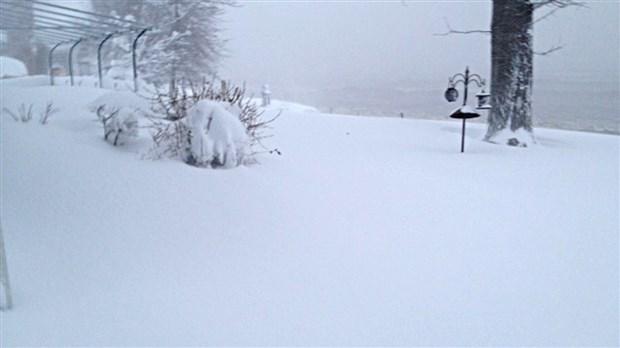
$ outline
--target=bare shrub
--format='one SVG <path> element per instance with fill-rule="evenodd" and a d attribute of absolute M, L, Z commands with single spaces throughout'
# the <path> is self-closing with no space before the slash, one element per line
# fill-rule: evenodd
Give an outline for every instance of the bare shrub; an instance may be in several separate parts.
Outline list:
<path fill-rule="evenodd" d="M 96 108 L 95 112 L 104 129 L 104 139 L 116 146 L 125 144 L 131 138 L 138 137 L 138 122 L 137 117 L 134 112 L 129 111 L 121 107 L 113 108 L 102 105 Z"/>
<path fill-rule="evenodd" d="M 33 120 L 34 116 L 34 105 L 22 103 L 15 113 L 7 107 L 3 108 L 3 111 L 9 115 L 17 122 L 28 123 Z M 58 110 L 53 106 L 53 101 L 47 101 L 45 109 L 40 113 L 39 123 L 43 125 L 47 124 L 51 116 L 55 114 Z"/>
<path fill-rule="evenodd" d="M 186 118 L 189 110 L 201 100 L 208 100 L 219 102 L 225 110 L 236 116 L 244 127 L 249 138 L 249 145 L 253 152 L 245 160 L 250 163 L 257 152 L 255 148 L 260 147 L 266 149 L 261 141 L 272 136 L 268 133 L 269 123 L 273 122 L 280 114 L 266 121 L 261 117 L 263 113 L 259 110 L 259 106 L 250 98 L 245 98 L 246 88 L 233 85 L 226 81 L 221 81 L 218 88 L 214 80 L 204 80 L 200 83 L 180 81 L 175 83 L 175 89 L 168 92 L 156 94 L 153 101 L 154 105 L 148 118 L 151 122 L 150 130 L 155 146 L 148 157 L 154 158 L 182 156 L 183 150 L 187 145 L 186 135 L 188 131 L 187 125 L 180 121 Z"/>
<path fill-rule="evenodd" d="M 187 127 L 185 123 L 149 117 L 151 124 L 149 127 L 151 131 L 151 136 L 154 143 L 154 146 L 146 157 L 154 159 L 169 158 L 181 158 L 183 153 L 185 144 L 185 135 L 187 132 Z"/>
<path fill-rule="evenodd" d="M 41 112 L 39 120 L 42 125 L 43 125 L 47 124 L 51 116 L 55 114 L 58 110 L 57 109 L 53 107 L 53 105 L 52 101 L 47 101 L 45 109 Z"/>
<path fill-rule="evenodd" d="M 27 123 L 31 121 L 33 117 L 33 104 L 29 104 L 27 107 L 25 103 L 22 103 L 18 109 L 17 113 L 15 113 L 11 110 L 5 107 L 3 110 L 4 111 L 12 117 L 16 122 L 20 122 Z"/>

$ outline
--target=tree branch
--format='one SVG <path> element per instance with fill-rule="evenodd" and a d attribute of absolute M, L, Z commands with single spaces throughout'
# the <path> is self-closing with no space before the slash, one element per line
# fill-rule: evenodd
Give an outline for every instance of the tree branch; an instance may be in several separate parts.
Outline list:
<path fill-rule="evenodd" d="M 558 10 L 563 9 L 569 6 L 577 6 L 587 8 L 587 7 L 584 3 L 578 2 L 572 0 L 566 1 L 567 0 L 562 1 L 554 0 L 546 0 L 546 1 L 534 4 L 534 8 L 537 9 L 544 6 L 549 5 L 554 6 L 554 8 L 534 21 L 535 24 L 555 14 Z"/>
<path fill-rule="evenodd" d="M 578 1 L 572 0 L 533 0 L 531 1 L 535 9 L 548 5 L 555 6 L 558 8 L 564 8 L 570 6 L 578 6 L 587 7 L 583 3 Z"/>
<path fill-rule="evenodd" d="M 488 35 L 492 33 L 491 32 L 490 30 L 465 30 L 467 31 L 459 30 L 454 30 L 450 25 L 447 19 L 445 17 L 444 20 L 448 30 L 444 33 L 437 33 L 432 35 L 437 36 L 448 36 L 454 34 L 484 34 Z"/>
<path fill-rule="evenodd" d="M 556 45 L 554 46 L 553 46 L 549 49 L 545 51 L 539 52 L 534 52 L 535 55 L 542 56 L 546 56 L 556 51 L 563 49 L 565 47 L 562 45 Z"/>

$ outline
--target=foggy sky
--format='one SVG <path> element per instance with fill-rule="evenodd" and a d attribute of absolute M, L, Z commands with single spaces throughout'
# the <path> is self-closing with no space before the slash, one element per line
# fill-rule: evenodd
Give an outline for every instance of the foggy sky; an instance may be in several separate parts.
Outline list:
<path fill-rule="evenodd" d="M 490 36 L 482 34 L 441 36 L 432 35 L 447 32 L 446 20 L 454 30 L 488 30 L 491 22 L 491 0 L 477 1 L 408 1 L 404 2 L 318 1 L 295 2 L 289 1 L 241 1 L 241 7 L 228 9 L 223 25 L 225 29 L 224 36 L 228 38 L 228 56 L 224 61 L 219 75 L 256 86 L 265 83 L 289 86 L 345 85 L 349 83 L 368 83 L 373 81 L 410 79 L 433 82 L 447 80 L 448 76 L 463 71 L 466 65 L 486 78 L 490 77 Z M 618 81 L 619 75 L 619 1 L 589 1 L 586 8 L 566 8 L 535 25 L 535 50 L 542 52 L 558 44 L 565 47 L 551 55 L 535 57 L 535 78 L 540 79 L 579 78 L 586 75 L 590 78 Z"/>

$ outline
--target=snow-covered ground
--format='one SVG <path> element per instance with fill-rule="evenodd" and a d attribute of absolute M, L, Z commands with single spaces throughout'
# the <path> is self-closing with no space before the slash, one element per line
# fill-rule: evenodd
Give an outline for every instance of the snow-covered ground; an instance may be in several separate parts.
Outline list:
<path fill-rule="evenodd" d="M 198 169 L 173 160 L 154 161 L 142 159 L 150 147 L 147 133 L 125 148 L 114 147 L 104 141 L 101 126 L 86 105 L 107 92 L 90 87 L 43 87 L 32 83 L 17 87 L 5 81 L 2 85 L 2 106 L 15 111 L 22 102 L 33 103 L 36 113 L 51 99 L 58 111 L 46 125 L 16 122 L 3 112 L 1 128 L 1 214 L 15 309 L 2 313 L 1 344 L 7 346 L 374 345 L 538 345 L 617 346 L 619 342 L 619 136 L 536 129 L 538 145 L 524 149 L 483 143 L 484 124 L 468 124 L 465 154 L 460 153 L 460 122 L 326 115 L 301 106 L 276 101 L 267 114 L 283 109 L 267 145 L 282 154 L 260 154 L 258 165 L 227 170 Z"/>
<path fill-rule="evenodd" d="M 462 99 L 455 103 L 448 103 L 443 96 L 447 86 L 444 81 L 419 81 L 412 78 L 400 81 L 387 80 L 346 84 L 335 83 L 331 85 L 315 87 L 309 86 L 298 86 L 288 89 L 286 85 L 272 85 L 273 98 L 282 98 L 312 105 L 325 113 L 345 114 L 367 116 L 400 117 L 408 118 L 438 120 L 444 119 L 457 107 L 461 105 Z M 546 79 L 535 79 L 534 84 L 533 96 L 534 127 L 540 127 L 593 132 L 620 135 L 620 86 L 617 78 L 611 76 L 604 80 L 593 77 Z M 482 117 L 472 122 L 486 123 L 486 114 Z M 250 88 L 258 95 L 259 87 Z M 470 93 L 478 93 L 479 89 L 473 88 Z M 470 103 L 475 103 L 474 98 L 470 95 Z"/>

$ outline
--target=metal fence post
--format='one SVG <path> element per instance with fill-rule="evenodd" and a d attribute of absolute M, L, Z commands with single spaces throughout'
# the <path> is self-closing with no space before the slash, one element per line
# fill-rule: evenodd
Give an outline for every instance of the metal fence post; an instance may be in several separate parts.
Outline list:
<path fill-rule="evenodd" d="M 50 82 L 52 86 L 54 85 L 53 66 L 53 53 L 56 48 L 64 43 L 63 41 L 60 42 L 53 46 L 49 53 L 48 57 L 48 61 L 50 77 Z"/>
<path fill-rule="evenodd" d="M 69 50 L 69 69 L 71 86 L 75 85 L 74 84 L 74 79 L 72 61 L 73 51 L 76 46 L 82 41 L 82 39 L 78 39 L 71 47 Z"/>
<path fill-rule="evenodd" d="M 151 28 L 147 28 L 140 31 L 140 32 L 136 37 L 133 42 L 132 49 L 132 57 L 133 69 L 134 87 L 134 91 L 138 93 L 138 85 L 137 76 L 138 78 L 137 69 L 137 62 L 136 51 L 138 39 L 147 32 Z"/>
<path fill-rule="evenodd" d="M 112 37 L 116 33 L 112 33 L 108 35 L 100 42 L 98 46 L 97 55 L 98 66 L 99 86 L 101 88 L 103 88 L 102 66 L 102 63 L 101 52 L 103 44 Z"/>

